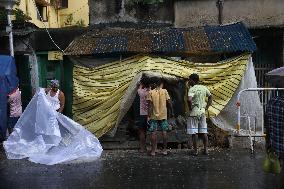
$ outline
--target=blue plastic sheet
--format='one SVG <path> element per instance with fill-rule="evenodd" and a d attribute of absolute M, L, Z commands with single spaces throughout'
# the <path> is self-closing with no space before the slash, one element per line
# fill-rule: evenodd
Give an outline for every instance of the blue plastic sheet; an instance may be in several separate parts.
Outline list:
<path fill-rule="evenodd" d="M 1 138 L 5 137 L 7 128 L 7 95 L 11 92 L 18 86 L 19 82 L 17 75 L 17 72 L 14 58 L 10 56 L 4 55 L 0 55 L 0 132 L 0 136 Z"/>

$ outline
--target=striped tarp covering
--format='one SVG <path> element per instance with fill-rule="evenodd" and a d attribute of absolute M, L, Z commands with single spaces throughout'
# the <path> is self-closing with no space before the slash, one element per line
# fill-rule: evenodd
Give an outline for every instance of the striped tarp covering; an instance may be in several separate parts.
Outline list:
<path fill-rule="evenodd" d="M 235 24 L 220 26 L 208 26 L 197 28 L 163 28 L 155 29 L 111 28 L 106 28 L 102 30 L 92 30 L 74 40 L 65 51 L 65 55 L 87 55 L 94 54 L 117 53 L 175 53 L 198 54 L 228 52 L 252 52 L 256 50 L 256 46 L 246 27 L 241 23 L 235 23 Z"/>
<path fill-rule="evenodd" d="M 212 117 L 216 117 L 229 101 L 238 87 L 246 69 L 248 62 L 248 54 L 222 62 L 212 63 L 196 63 L 185 61 L 175 61 L 165 58 L 149 56 L 140 56 L 140 55 L 120 61 L 107 64 L 94 68 L 88 68 L 77 65 L 74 66 L 73 77 L 74 86 L 73 91 L 73 118 L 97 136 L 99 137 L 115 127 L 127 111 L 125 102 L 130 98 L 129 94 L 135 94 L 135 84 L 139 79 L 138 75 L 145 72 L 153 74 L 157 74 L 163 77 L 177 77 L 186 78 L 193 73 L 199 73 L 202 83 L 207 85 L 214 98 L 213 104 L 209 110 Z"/>

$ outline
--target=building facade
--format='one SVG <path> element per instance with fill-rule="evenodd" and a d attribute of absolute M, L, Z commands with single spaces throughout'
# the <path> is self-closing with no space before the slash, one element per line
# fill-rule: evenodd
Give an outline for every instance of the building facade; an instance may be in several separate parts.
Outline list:
<path fill-rule="evenodd" d="M 90 25 L 124 22 L 128 23 L 147 24 L 151 23 L 151 26 L 163 23 L 176 28 L 200 27 L 208 25 L 223 25 L 238 22 L 244 23 L 252 35 L 257 45 L 258 49 L 253 55 L 253 60 L 255 64 L 257 77 L 259 82 L 259 86 L 263 87 L 267 85 L 264 80 L 263 75 L 271 69 L 284 65 L 284 35 L 283 31 L 284 25 L 284 0 L 164 0 L 161 2 L 148 4 L 146 0 L 135 1 L 136 3 L 132 0 L 89 0 L 90 8 Z"/>
<path fill-rule="evenodd" d="M 24 108 L 28 104 L 37 87 L 46 87 L 49 80 L 55 78 L 63 82 L 64 73 L 62 63 L 62 52 L 55 46 L 58 45 L 63 50 L 67 47 L 72 40 L 78 35 L 82 33 L 89 24 L 89 11 L 88 0 L 20 0 L 14 7 L 14 15 L 13 24 L 14 38 L 15 60 L 20 80 L 20 86 L 22 90 L 22 96 Z M 6 14 L 4 8 L 0 8 L 0 54 L 9 54 L 9 45 L 7 33 L 5 32 L 6 22 Z M 46 32 L 45 27 L 49 29 L 50 37 Z M 56 45 L 52 41 L 53 39 Z"/>
<path fill-rule="evenodd" d="M 81 1 L 75 0 L 21 0 L 19 4 L 15 8 L 21 9 L 25 15 L 29 17 L 29 21 L 37 26 L 37 27 L 42 28 L 46 27 L 49 28 L 58 28 L 72 26 L 76 25 L 85 26 L 89 26 L 89 13 L 88 0 L 79 0 Z"/>
<path fill-rule="evenodd" d="M 138 1 L 130 0 L 79 0 L 21 0 L 19 5 L 14 8 L 19 8 L 23 13 L 29 17 L 29 22 L 40 28 L 44 27 L 43 22 L 49 28 L 55 28 L 51 30 L 51 35 L 56 43 L 64 50 L 74 38 L 84 33 L 89 29 L 102 25 L 108 25 L 108 27 L 130 27 L 134 25 L 139 28 L 144 27 L 148 28 L 170 27 L 181 28 L 202 27 L 208 25 L 231 24 L 229 23 L 240 22 L 244 23 L 251 33 L 258 48 L 253 55 L 253 60 L 255 64 L 257 77 L 260 86 L 265 86 L 266 84 L 262 76 L 271 69 L 283 65 L 284 54 L 284 50 L 283 46 L 284 42 L 283 33 L 284 19 L 284 1 L 280 0 L 169 0 L 164 0 L 160 3 L 148 4 L 142 0 Z M 26 98 L 27 103 L 32 93 L 31 91 L 37 87 L 46 87 L 47 80 L 53 78 L 61 79 L 67 76 L 71 78 L 72 67 L 66 58 L 55 60 L 50 59 L 49 55 L 56 54 L 57 49 L 47 34 L 45 30 L 41 29 L 38 31 L 32 31 L 26 33 L 19 31 L 15 39 L 16 61 L 20 71 L 19 75 L 22 80 L 22 85 L 30 90 Z M 57 28 L 72 26 L 73 25 L 85 26 L 89 25 L 89 28 L 76 30 L 69 27 L 71 30 L 62 30 Z M 66 83 L 62 81 L 68 88 L 68 93 L 72 94 L 72 82 Z M 37 9 L 39 10 L 44 22 L 37 16 Z M 8 45 L 7 36 L 0 39 Z M 8 53 L 7 48 L 3 50 L 0 47 L 0 52 Z M 194 57 L 197 62 L 199 57 Z"/>

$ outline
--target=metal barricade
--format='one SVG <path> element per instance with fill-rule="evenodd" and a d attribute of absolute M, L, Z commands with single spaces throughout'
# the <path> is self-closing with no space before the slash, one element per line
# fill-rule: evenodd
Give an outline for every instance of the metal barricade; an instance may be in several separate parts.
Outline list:
<path fill-rule="evenodd" d="M 241 114 L 241 104 L 240 100 L 241 94 L 245 93 L 243 92 L 256 91 L 276 91 L 277 93 L 276 95 L 278 96 L 278 91 L 284 91 L 284 88 L 246 88 L 248 89 L 244 89 L 239 92 L 237 98 L 237 104 L 236 102 L 237 108 L 237 119 L 236 132 L 235 136 L 240 137 L 249 137 L 250 143 L 251 152 L 253 153 L 254 151 L 254 142 L 253 138 L 258 137 L 265 137 L 266 135 L 264 132 L 264 113 L 262 118 L 261 133 L 259 134 L 257 134 L 256 127 L 254 127 L 254 132 L 251 127 L 252 116 L 248 114 L 242 115 Z M 241 126 L 241 118 L 246 118 L 248 121 L 248 125 L 245 127 L 249 130 L 245 133 L 249 133 L 246 135 L 242 135 L 240 134 Z"/>

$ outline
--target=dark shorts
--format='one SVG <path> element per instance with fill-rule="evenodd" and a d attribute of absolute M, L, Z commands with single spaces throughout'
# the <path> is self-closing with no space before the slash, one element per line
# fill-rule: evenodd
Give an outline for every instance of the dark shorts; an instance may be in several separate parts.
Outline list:
<path fill-rule="evenodd" d="M 167 131 L 169 130 L 169 125 L 167 120 L 165 119 L 161 120 L 150 120 L 149 122 L 149 126 L 148 131 L 150 132 L 154 132 L 158 130 Z"/>
<path fill-rule="evenodd" d="M 17 122 L 19 118 L 20 117 L 9 117 L 8 120 L 8 127 L 9 129 L 13 129 Z"/>
<path fill-rule="evenodd" d="M 147 115 L 140 115 L 139 120 L 139 129 L 146 129 L 148 125 L 147 120 Z"/>

